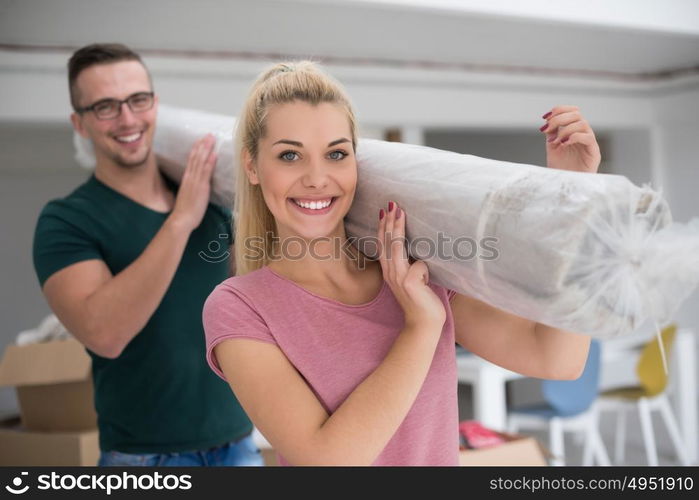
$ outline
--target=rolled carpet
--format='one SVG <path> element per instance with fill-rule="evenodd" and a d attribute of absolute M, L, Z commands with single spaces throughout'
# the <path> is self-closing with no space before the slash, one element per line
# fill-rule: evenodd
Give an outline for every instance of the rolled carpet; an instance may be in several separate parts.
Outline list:
<path fill-rule="evenodd" d="M 391 199 L 406 211 L 406 235 L 412 256 L 426 261 L 434 282 L 509 312 L 547 325 L 602 338 L 630 333 L 647 319 L 666 324 L 699 281 L 699 218 L 685 224 L 673 223 L 669 206 L 659 193 L 647 186 L 638 187 L 622 176 L 571 172 L 481 158 L 419 146 L 363 139 L 358 143 L 358 185 L 352 207 L 346 218 L 346 228 L 355 245 L 370 257 L 376 256 L 377 213 Z M 212 201 L 232 207 L 235 184 L 235 164 L 233 138 L 235 119 L 227 116 L 160 105 L 154 148 L 163 172 L 177 182 L 181 179 L 193 141 L 210 132 L 216 136 L 218 159 L 212 183 Z M 77 157 L 84 166 L 94 163 L 87 142 L 76 136 Z"/>

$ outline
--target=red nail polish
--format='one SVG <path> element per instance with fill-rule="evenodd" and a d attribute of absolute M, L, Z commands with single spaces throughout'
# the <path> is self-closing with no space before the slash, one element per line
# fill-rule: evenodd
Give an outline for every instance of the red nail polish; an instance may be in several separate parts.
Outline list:
<path fill-rule="evenodd" d="M 559 142 L 563 143 L 567 142 L 569 139 L 569 137 L 567 137 L 563 139 Z"/>
<path fill-rule="evenodd" d="M 538 129 L 543 132 L 544 131 L 549 127 L 548 123 L 543 126 L 539 128 L 541 129 Z"/>
<path fill-rule="evenodd" d="M 385 214 L 384 210 L 382 209 L 380 209 L 379 215 L 379 219 L 382 220 L 384 218 Z"/>
<path fill-rule="evenodd" d="M 546 119 L 552 115 L 552 113 L 550 110 L 549 112 L 543 115 L 542 118 L 545 119 Z"/>
<path fill-rule="evenodd" d="M 388 211 L 391 212 L 393 210 L 394 206 L 394 202 L 390 201 L 388 204 Z"/>
<path fill-rule="evenodd" d="M 400 210 L 402 209 L 398 208 L 396 214 L 396 219 L 399 219 L 401 216 L 402 211 Z"/>

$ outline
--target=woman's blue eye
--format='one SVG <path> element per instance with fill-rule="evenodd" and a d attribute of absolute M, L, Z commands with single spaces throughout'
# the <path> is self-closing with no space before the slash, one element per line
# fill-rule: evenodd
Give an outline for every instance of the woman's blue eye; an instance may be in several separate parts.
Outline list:
<path fill-rule="evenodd" d="M 349 155 L 345 152 L 340 150 L 337 150 L 330 153 L 329 156 L 332 160 L 341 160 L 348 156 Z"/>
<path fill-rule="evenodd" d="M 288 161 L 294 161 L 298 156 L 297 152 L 291 151 L 287 151 L 282 153 L 279 157 L 283 160 Z"/>

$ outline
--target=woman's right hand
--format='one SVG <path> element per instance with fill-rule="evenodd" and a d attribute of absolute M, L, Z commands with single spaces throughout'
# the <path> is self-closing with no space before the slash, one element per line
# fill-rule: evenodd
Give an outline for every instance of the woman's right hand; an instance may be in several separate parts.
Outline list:
<path fill-rule="evenodd" d="M 410 264 L 405 247 L 405 224 L 406 214 L 393 202 L 389 202 L 387 211 L 381 210 L 379 214 L 378 240 L 379 244 L 379 258 L 381 265 L 384 279 L 388 284 L 404 312 L 406 327 L 410 327 L 422 329 L 432 329 L 437 332 L 441 333 L 446 317 L 445 307 L 440 299 L 428 285 L 429 279 L 429 271 L 424 261 L 416 261 Z"/>

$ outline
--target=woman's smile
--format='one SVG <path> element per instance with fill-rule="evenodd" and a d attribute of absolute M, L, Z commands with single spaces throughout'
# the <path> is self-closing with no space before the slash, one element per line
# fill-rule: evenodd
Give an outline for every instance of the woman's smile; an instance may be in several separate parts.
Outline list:
<path fill-rule="evenodd" d="M 307 198 L 288 198 L 288 200 L 295 209 L 304 214 L 311 215 L 323 215 L 329 213 L 334 208 L 337 197 L 333 197 L 315 198 L 311 199 Z"/>

